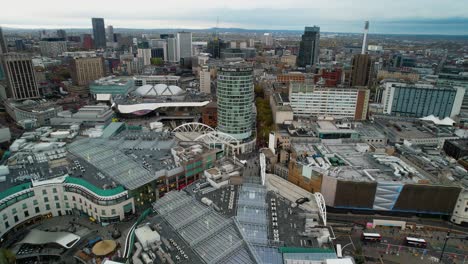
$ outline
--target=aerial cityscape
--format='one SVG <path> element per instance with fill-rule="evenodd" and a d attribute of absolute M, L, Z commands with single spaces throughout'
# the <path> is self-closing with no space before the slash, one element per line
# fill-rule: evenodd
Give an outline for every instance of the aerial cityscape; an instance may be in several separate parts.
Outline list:
<path fill-rule="evenodd" d="M 467 4 L 462 1 L 399 1 L 376 7 L 369 1 L 345 1 L 337 0 L 321 3 L 295 0 L 286 4 L 261 0 L 236 4 L 201 0 L 210 9 L 185 0 L 154 4 L 162 14 L 153 14 L 149 3 L 96 3 L 86 0 L 72 12 L 65 2 L 48 0 L 43 3 L 8 3 L 0 11 L 0 264 L 82 263 L 87 264 L 179 264 L 263 264 L 468 263 L 468 31 Z"/>

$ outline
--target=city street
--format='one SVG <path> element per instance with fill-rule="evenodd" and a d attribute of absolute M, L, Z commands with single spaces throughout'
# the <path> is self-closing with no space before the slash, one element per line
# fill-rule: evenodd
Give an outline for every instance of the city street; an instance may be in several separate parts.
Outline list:
<path fill-rule="evenodd" d="M 343 224 L 334 223 L 331 220 L 331 224 L 334 228 L 336 237 L 334 244 L 341 244 L 344 255 L 353 255 L 354 249 L 362 249 L 362 255 L 366 257 L 366 263 L 382 263 L 381 258 L 384 263 L 435 263 L 441 255 L 446 232 L 433 230 L 429 227 L 422 228 L 417 230 L 408 229 L 402 230 L 396 227 L 377 227 L 374 229 L 367 229 L 363 230 L 362 227 L 352 224 L 347 226 Z M 456 238 L 452 238 L 448 240 L 444 255 L 443 263 L 464 263 L 468 257 L 468 244 L 464 239 Z M 404 241 L 406 237 L 414 237 L 424 239 L 427 243 L 427 248 L 419 248 L 406 246 Z M 362 242 L 361 237 L 362 232 L 376 233 L 380 234 L 382 238 L 381 242 Z M 452 234 L 453 237 L 463 237 L 463 234 Z M 350 231 L 346 231 L 348 227 Z"/>

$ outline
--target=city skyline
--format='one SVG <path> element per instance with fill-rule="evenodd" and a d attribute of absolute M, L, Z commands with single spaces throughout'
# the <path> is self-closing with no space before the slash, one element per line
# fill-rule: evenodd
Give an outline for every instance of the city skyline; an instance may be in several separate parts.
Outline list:
<path fill-rule="evenodd" d="M 165 3 L 163 11 L 156 14 L 150 4 L 144 1 L 137 1 L 132 6 L 131 12 L 126 8 L 124 3 L 109 6 L 104 3 L 97 3 L 85 0 L 82 5 L 75 7 L 71 10 L 65 8 L 60 1 L 49 0 L 39 6 L 33 3 L 26 5 L 10 2 L 3 6 L 4 11 L 0 22 L 4 27 L 23 28 L 90 28 L 90 17 L 103 17 L 106 21 L 106 25 L 112 25 L 117 28 L 155 29 L 162 28 L 185 28 L 202 29 L 215 27 L 219 16 L 219 27 L 228 28 L 262 29 L 269 30 L 300 30 L 306 25 L 319 25 L 323 32 L 361 32 L 363 20 L 369 20 L 372 24 L 369 33 L 398 34 L 439 34 L 468 35 L 468 17 L 464 12 L 464 2 L 452 0 L 443 2 L 437 1 L 393 1 L 389 3 L 382 1 L 361 1 L 357 4 L 350 1 L 336 0 L 325 3 L 299 0 L 291 1 L 286 5 L 264 1 L 227 3 L 223 3 L 209 0 L 194 2 L 184 0 Z M 22 9 L 21 15 L 14 11 Z M 93 5 L 93 9 L 88 8 Z"/>

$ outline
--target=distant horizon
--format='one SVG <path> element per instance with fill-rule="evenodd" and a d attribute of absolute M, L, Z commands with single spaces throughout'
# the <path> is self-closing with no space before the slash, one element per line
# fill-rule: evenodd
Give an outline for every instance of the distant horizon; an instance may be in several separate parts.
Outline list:
<path fill-rule="evenodd" d="M 286 2 L 265 0 L 247 0 L 229 1 L 207 0 L 176 0 L 163 2 L 143 0 L 134 0 L 130 2 L 123 0 L 105 1 L 81 0 L 79 5 L 70 5 L 67 1 L 53 0 L 27 1 L 8 1 L 2 4 L 0 24 L 10 28 L 27 29 L 78 28 L 82 29 L 91 28 L 91 17 L 104 18 L 106 25 L 112 25 L 116 28 L 155 30 L 160 29 L 190 29 L 197 30 L 213 28 L 234 28 L 270 31 L 302 30 L 307 25 L 319 25 L 322 32 L 351 33 L 362 33 L 365 21 L 370 21 L 369 34 L 468 35 L 468 17 L 466 1 L 454 0 L 358 0 L 290 0 Z"/>
<path fill-rule="evenodd" d="M 286 32 L 297 33 L 299 34 L 304 31 L 305 26 L 301 29 L 273 29 L 251 28 L 227 27 L 221 27 L 217 28 L 213 27 L 201 28 L 184 28 L 180 27 L 166 28 L 148 28 L 126 27 L 118 27 L 113 26 L 114 31 L 136 30 L 149 31 L 173 31 L 184 30 L 196 32 L 208 32 L 218 30 L 223 30 L 240 33 L 244 32 L 259 33 L 263 32 L 267 33 L 272 32 Z M 76 31 L 92 31 L 92 27 L 40 27 L 42 26 L 34 27 L 17 27 L 9 25 L 5 26 L 0 24 L 0 26 L 6 31 L 24 31 L 47 30 L 60 30 L 58 29 Z M 369 32 L 369 34 L 378 35 L 397 35 L 406 36 L 404 35 L 413 36 L 457 36 L 461 37 L 468 36 L 468 32 L 460 34 L 453 34 L 416 32 L 412 33 L 397 33 L 375 32 Z M 323 31 L 321 27 L 320 33 L 329 34 L 363 34 L 363 31 Z M 311 24 L 306 26 L 312 26 Z"/>

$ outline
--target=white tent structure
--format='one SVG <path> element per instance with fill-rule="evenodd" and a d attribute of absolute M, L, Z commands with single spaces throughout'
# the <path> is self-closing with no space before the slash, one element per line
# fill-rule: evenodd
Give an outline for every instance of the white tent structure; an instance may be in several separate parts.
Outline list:
<path fill-rule="evenodd" d="M 78 236 L 72 233 L 66 232 L 51 232 L 43 231 L 36 229 L 34 229 L 29 232 L 25 238 L 18 243 L 19 244 L 43 245 L 46 244 L 57 244 L 63 247 L 68 249 L 72 247 L 80 240 L 80 236 Z"/>
<path fill-rule="evenodd" d="M 429 116 L 421 118 L 419 119 L 425 121 L 430 121 L 437 125 L 448 126 L 453 126 L 455 122 L 454 120 L 449 117 L 445 117 L 445 118 L 441 120 L 440 118 L 436 117 L 433 115 L 429 115 Z"/>

